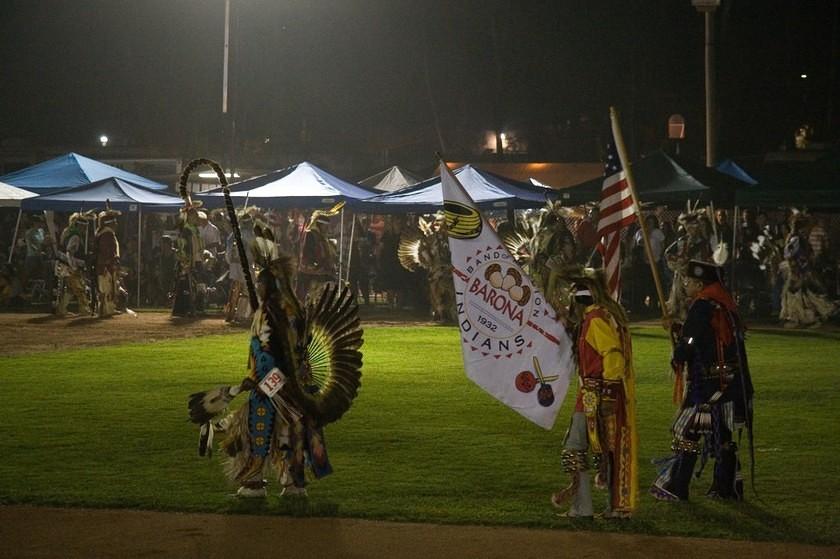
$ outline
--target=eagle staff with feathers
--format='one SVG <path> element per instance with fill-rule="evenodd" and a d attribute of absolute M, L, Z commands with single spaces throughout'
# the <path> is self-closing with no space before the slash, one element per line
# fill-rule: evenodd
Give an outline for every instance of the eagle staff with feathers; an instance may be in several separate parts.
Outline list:
<path fill-rule="evenodd" d="M 332 468 L 327 455 L 323 430 L 324 426 L 339 419 L 351 406 L 360 386 L 363 338 L 355 299 L 346 287 L 328 283 L 301 304 L 293 289 L 291 263 L 287 256 L 280 254 L 270 229 L 255 226 L 254 256 L 259 270 L 255 286 L 249 273 L 244 276 L 252 308 L 256 309 L 251 328 L 247 376 L 237 385 L 220 387 L 191 395 L 189 399 L 189 419 L 200 426 L 199 455 L 211 455 L 215 428 L 223 428 L 226 436 L 221 445 L 229 478 L 239 484 L 237 495 L 244 497 L 265 497 L 268 474 L 274 474 L 284 487 L 283 495 L 306 495 L 307 469 L 313 478 L 320 478 L 331 473 Z M 211 165 L 221 182 L 240 260 L 248 270 L 248 260 L 224 174 L 216 162 L 198 158 L 186 167 L 180 179 L 180 192 L 185 201 L 189 200 L 186 185 L 188 175 L 200 165 Z M 247 392 L 247 400 L 234 412 L 226 415 L 228 405 L 239 395 Z"/>

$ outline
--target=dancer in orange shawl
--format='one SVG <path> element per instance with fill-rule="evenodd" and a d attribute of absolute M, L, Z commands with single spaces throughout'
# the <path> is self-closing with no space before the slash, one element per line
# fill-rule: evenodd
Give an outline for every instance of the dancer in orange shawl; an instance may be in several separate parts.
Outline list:
<path fill-rule="evenodd" d="M 710 457 L 715 460 L 713 479 L 706 496 L 721 499 L 742 500 L 744 493 L 740 461 L 737 452 L 736 438 L 740 441 L 740 433 L 746 429 L 751 461 L 753 465 L 753 389 L 744 342 L 745 329 L 738 314 L 735 302 L 722 283 L 720 268 L 710 263 L 692 260 L 689 264 L 684 282 L 685 290 L 691 301 L 686 320 L 679 330 L 672 359 L 679 369 L 685 368 L 686 384 L 678 384 L 682 405 L 672 426 L 672 457 L 660 461 L 660 474 L 651 488 L 653 497 L 665 501 L 684 501 L 689 499 L 689 489 L 698 458 L 701 462 L 700 472 Z"/>
<path fill-rule="evenodd" d="M 602 276 L 579 279 L 572 289 L 573 300 L 569 315 L 577 318 L 576 352 L 580 382 L 575 408 L 565 440 L 562 461 L 564 468 L 572 477 L 570 486 L 551 496 L 554 507 L 563 508 L 571 498 L 571 505 L 565 515 L 571 517 L 593 517 L 593 508 L 589 474 L 589 453 L 593 455 L 592 467 L 596 470 L 595 483 L 597 487 L 606 488 L 609 496 L 603 518 L 629 518 L 636 509 L 638 489 L 637 453 L 638 449 L 635 412 L 635 377 L 632 364 L 632 351 L 626 316 L 622 308 L 606 294 Z"/>

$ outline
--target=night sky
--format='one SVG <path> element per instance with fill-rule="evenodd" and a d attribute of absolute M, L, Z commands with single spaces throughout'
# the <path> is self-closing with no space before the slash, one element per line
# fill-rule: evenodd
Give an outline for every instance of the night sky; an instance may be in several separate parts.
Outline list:
<path fill-rule="evenodd" d="M 594 140 L 604 128 L 610 103 L 618 106 L 624 116 L 626 135 L 637 153 L 663 146 L 668 114 L 681 113 L 687 118 L 686 151 L 703 155 L 703 19 L 687 0 L 559 1 L 554 2 L 349 0 L 233 0 L 231 99 L 241 151 L 262 144 L 281 151 L 300 144 L 303 133 L 314 150 L 391 150 L 392 157 L 441 150 L 435 116 L 447 153 L 467 152 L 486 129 L 498 128 L 528 134 L 533 159 L 578 160 L 598 158 Z M 105 131 L 117 146 L 149 147 L 182 158 L 221 149 L 225 126 L 221 113 L 224 0 L 1 0 L 0 5 L 0 54 L 4 63 L 0 131 L 3 145 L 66 146 L 83 152 Z M 831 77 L 832 36 L 838 34 L 838 1 L 724 0 L 718 14 L 718 72 L 721 157 L 757 153 L 791 142 L 793 130 L 803 121 L 812 122 L 821 138 L 837 138 L 839 77 Z M 830 99 L 835 101 L 832 127 L 826 122 Z"/>

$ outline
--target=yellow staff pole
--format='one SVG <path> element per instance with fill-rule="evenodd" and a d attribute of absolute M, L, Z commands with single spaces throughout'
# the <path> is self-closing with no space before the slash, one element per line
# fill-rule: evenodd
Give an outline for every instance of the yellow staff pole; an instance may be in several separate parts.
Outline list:
<path fill-rule="evenodd" d="M 619 122 L 618 112 L 615 107 L 610 107 L 610 115 L 612 132 L 618 154 L 632 197 L 635 211 L 642 233 L 646 253 L 652 272 L 662 313 L 663 319 L 668 319 L 665 299 L 661 281 L 653 256 L 646 224 L 641 213 L 641 207 L 626 150 Z"/>

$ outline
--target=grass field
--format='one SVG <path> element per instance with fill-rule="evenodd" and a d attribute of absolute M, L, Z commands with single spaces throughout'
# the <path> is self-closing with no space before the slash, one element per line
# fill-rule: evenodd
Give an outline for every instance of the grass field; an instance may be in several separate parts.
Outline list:
<path fill-rule="evenodd" d="M 691 504 L 660 504 L 643 492 L 639 513 L 631 521 L 582 523 L 558 517 L 548 502 L 550 493 L 566 482 L 559 460 L 562 437 L 567 424 L 570 394 L 553 431 L 542 431 L 484 393 L 464 376 L 456 329 L 447 327 L 368 328 L 365 333 L 363 389 L 348 416 L 326 430 L 335 474 L 310 486 L 309 500 L 270 498 L 263 504 L 232 499 L 217 457 L 203 460 L 196 455 L 197 429 L 186 421 L 186 397 L 191 392 L 237 381 L 243 376 L 247 347 L 246 334 L 0 358 L 0 389 L 4 398 L 0 423 L 0 502 L 52 505 L 356 517 L 409 521 L 578 528 L 663 534 L 840 544 L 838 450 L 840 334 L 834 333 L 752 332 L 748 344 L 756 389 L 757 491 L 741 504 L 711 502 L 702 496 L 709 484 L 711 466 L 694 484 Z M 643 488 L 655 477 L 651 460 L 668 454 L 671 382 L 667 372 L 668 344 L 658 328 L 634 328 Z"/>

